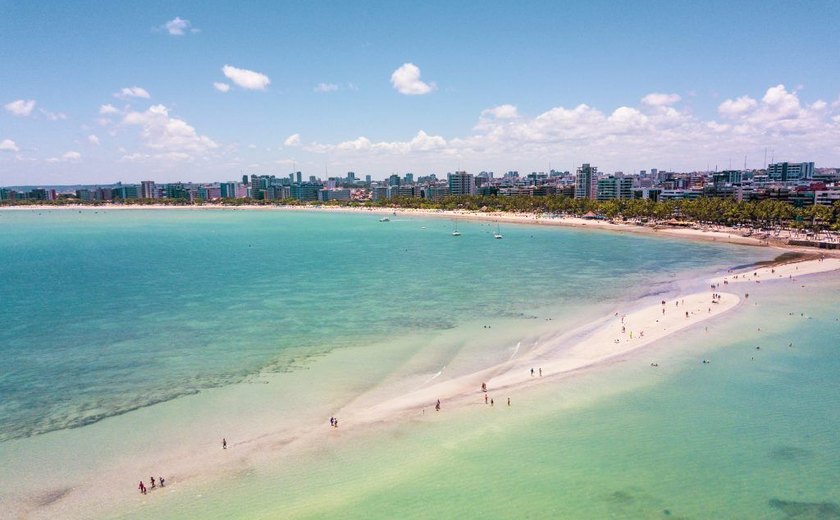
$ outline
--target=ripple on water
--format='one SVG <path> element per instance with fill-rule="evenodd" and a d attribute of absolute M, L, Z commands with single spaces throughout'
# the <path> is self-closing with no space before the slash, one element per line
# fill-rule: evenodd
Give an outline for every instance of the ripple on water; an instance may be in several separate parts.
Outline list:
<path fill-rule="evenodd" d="M 789 519 L 814 520 L 840 520 L 840 506 L 832 502 L 806 502 L 788 501 L 774 498 L 769 501 L 769 505 L 774 508 L 781 510 Z"/>

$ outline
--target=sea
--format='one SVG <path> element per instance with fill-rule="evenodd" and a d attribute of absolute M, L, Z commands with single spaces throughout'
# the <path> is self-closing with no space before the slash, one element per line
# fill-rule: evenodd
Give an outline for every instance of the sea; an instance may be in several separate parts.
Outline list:
<path fill-rule="evenodd" d="M 503 240 L 494 239 L 495 223 L 393 214 L 383 223 L 378 213 L 318 211 L 42 209 L 0 212 L 0 466 L 0 508 L 13 517 L 210 518 L 840 518 L 840 388 L 838 278 L 828 274 L 749 287 L 750 297 L 733 312 L 646 348 L 646 353 L 516 391 L 511 406 L 467 407 L 455 414 L 399 420 L 303 443 L 311 434 L 302 424 L 326 423 L 332 411 L 360 409 L 430 383 L 467 375 L 534 348 L 551 336 L 642 303 L 673 297 L 732 267 L 774 258 L 772 249 L 548 226 L 503 224 Z M 201 464 L 220 456 L 220 437 L 230 436 L 230 453 L 261 445 L 234 464 L 220 459 L 218 473 Z M 135 482 L 151 473 L 167 474 L 167 488 L 140 498 Z M 260 460 L 261 449 L 282 453 L 286 442 L 297 447 L 268 464 Z"/>

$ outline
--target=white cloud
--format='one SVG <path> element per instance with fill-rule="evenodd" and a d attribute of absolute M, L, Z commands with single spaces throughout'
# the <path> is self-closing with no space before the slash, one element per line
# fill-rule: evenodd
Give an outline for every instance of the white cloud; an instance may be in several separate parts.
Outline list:
<path fill-rule="evenodd" d="M 144 112 L 129 112 L 123 117 L 122 124 L 130 126 L 137 126 L 141 128 L 140 136 L 147 147 L 164 152 L 197 154 L 205 153 L 220 146 L 207 136 L 199 135 L 194 128 L 184 121 L 170 116 L 167 108 L 162 105 L 154 105 Z"/>
<path fill-rule="evenodd" d="M 45 160 L 48 163 L 71 162 L 78 162 L 81 158 L 81 153 L 74 151 L 69 151 L 58 157 L 52 157 Z"/>
<path fill-rule="evenodd" d="M 430 135 L 420 130 L 410 141 L 385 141 L 373 142 L 369 138 L 362 136 L 352 140 L 342 142 L 335 145 L 324 145 L 316 143 L 306 146 L 305 150 L 321 153 L 331 152 L 393 154 L 402 155 L 443 150 L 447 146 L 447 142 L 442 136 Z"/>
<path fill-rule="evenodd" d="M 146 90 L 140 87 L 135 86 L 131 87 L 122 88 L 119 92 L 113 94 L 113 96 L 120 99 L 137 98 L 150 99 L 150 94 Z"/>
<path fill-rule="evenodd" d="M 120 112 L 117 108 L 110 104 L 103 104 L 105 105 L 101 105 L 99 110 L 99 114 L 104 115 L 116 114 Z"/>
<path fill-rule="evenodd" d="M 721 103 L 718 108 L 718 112 L 725 117 L 734 117 L 744 113 L 752 109 L 757 106 L 757 101 L 749 96 L 742 96 L 734 100 L 728 99 Z"/>
<path fill-rule="evenodd" d="M 176 36 L 183 36 L 187 31 L 195 33 L 200 31 L 198 29 L 192 28 L 191 22 L 176 16 L 174 19 L 168 21 L 158 29 L 165 30 L 169 35 Z"/>
<path fill-rule="evenodd" d="M 100 143 L 99 139 L 96 135 L 92 134 L 87 137 L 87 139 L 90 144 L 97 145 L 97 147 Z"/>
<path fill-rule="evenodd" d="M 297 133 L 291 135 L 285 139 L 283 145 L 289 147 L 300 146 L 301 142 L 300 135 Z"/>
<path fill-rule="evenodd" d="M 503 104 L 490 109 L 486 109 L 481 112 L 481 116 L 489 116 L 498 119 L 513 119 L 519 116 L 516 105 L 507 104 Z"/>
<path fill-rule="evenodd" d="M 250 144 L 246 147 L 249 149 L 253 149 L 252 150 L 257 148 L 258 147 L 254 144 Z"/>
<path fill-rule="evenodd" d="M 19 148 L 13 140 L 9 139 L 3 139 L 0 143 L 0 151 L 5 152 L 19 152 Z"/>
<path fill-rule="evenodd" d="M 45 117 L 51 121 L 66 120 L 68 116 L 64 113 L 59 112 L 57 113 L 50 112 L 46 110 L 40 109 L 40 111 Z"/>
<path fill-rule="evenodd" d="M 340 87 L 336 84 L 328 83 L 320 83 L 314 87 L 313 92 L 319 92 L 324 93 L 337 91 Z"/>
<path fill-rule="evenodd" d="M 649 106 L 670 106 L 680 101 L 682 97 L 674 93 L 669 94 L 665 93 L 650 93 L 642 98 L 642 103 Z"/>
<path fill-rule="evenodd" d="M 213 85 L 216 90 L 220 92 L 227 93 L 230 89 L 230 85 L 226 83 L 220 82 L 214 82 Z"/>
<path fill-rule="evenodd" d="M 584 104 L 571 107 L 552 107 L 533 117 L 522 116 L 511 104 L 492 107 L 480 112 L 473 130 L 466 135 L 447 137 L 419 132 L 413 138 L 403 141 L 375 141 L 365 136 L 332 144 L 313 142 L 302 146 L 304 151 L 330 154 L 330 161 L 343 162 L 349 166 L 363 162 L 370 170 L 419 169 L 438 172 L 452 171 L 457 165 L 469 169 L 505 168 L 515 164 L 521 169 L 542 167 L 548 159 L 558 163 L 587 158 L 605 171 L 652 167 L 682 171 L 705 169 L 707 165 L 726 164 L 731 158 L 748 156 L 749 166 L 757 166 L 766 146 L 775 148 L 777 158 L 782 152 L 792 160 L 812 160 L 827 166 L 840 165 L 840 112 L 819 100 L 803 103 L 797 93 L 777 84 L 756 98 L 748 96 L 734 97 L 720 103 L 718 119 L 698 117 L 689 107 L 668 106 L 673 99 L 641 99 L 636 106 L 624 106 L 603 110 Z"/>
<path fill-rule="evenodd" d="M 399 92 L 406 95 L 422 95 L 427 94 L 437 89 L 435 82 L 425 83 L 420 79 L 421 73 L 419 68 L 412 63 L 405 63 L 393 72 L 391 76 L 391 82 L 394 88 Z"/>
<path fill-rule="evenodd" d="M 250 90 L 264 90 L 271 82 L 269 78 L 264 74 L 246 69 L 242 69 L 228 65 L 224 65 L 222 69 L 224 75 L 235 84 L 242 88 Z"/>
<path fill-rule="evenodd" d="M 29 116 L 32 112 L 36 103 L 34 100 L 26 100 L 21 99 L 10 102 L 4 105 L 5 110 L 16 116 L 23 117 Z"/>

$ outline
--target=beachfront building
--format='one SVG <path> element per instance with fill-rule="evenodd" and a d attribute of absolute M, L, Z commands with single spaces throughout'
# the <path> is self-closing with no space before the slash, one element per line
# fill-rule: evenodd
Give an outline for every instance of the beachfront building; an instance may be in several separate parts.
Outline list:
<path fill-rule="evenodd" d="M 347 201 L 351 199 L 351 189 L 321 189 L 318 193 L 318 200 L 323 202 L 327 202 L 332 200 Z"/>
<path fill-rule="evenodd" d="M 322 189 L 323 185 L 316 183 L 295 183 L 290 188 L 290 192 L 291 198 L 302 201 L 318 201 L 318 192 Z"/>
<path fill-rule="evenodd" d="M 588 163 L 584 163 L 576 172 L 575 183 L 575 198 L 581 199 L 583 198 L 595 200 L 596 199 L 597 193 L 597 167 L 592 166 Z"/>
<path fill-rule="evenodd" d="M 596 197 L 599 201 L 619 199 L 628 199 L 633 198 L 633 178 L 613 175 L 597 180 L 597 193 Z"/>
<path fill-rule="evenodd" d="M 767 175 L 770 181 L 783 182 L 803 180 L 812 178 L 814 173 L 814 162 L 809 162 L 797 163 L 781 162 L 768 165 L 767 170 Z"/>
<path fill-rule="evenodd" d="M 148 181 L 141 181 L 140 192 L 140 198 L 149 199 L 157 198 L 157 190 L 154 181 L 146 180 Z"/>
<path fill-rule="evenodd" d="M 473 175 L 469 174 L 464 171 L 457 171 L 453 174 L 449 174 L 449 193 L 452 195 L 474 195 L 476 191 L 476 187 Z"/>
<path fill-rule="evenodd" d="M 219 187 L 220 189 L 220 197 L 224 199 L 236 198 L 236 183 L 232 182 L 222 182 Z"/>

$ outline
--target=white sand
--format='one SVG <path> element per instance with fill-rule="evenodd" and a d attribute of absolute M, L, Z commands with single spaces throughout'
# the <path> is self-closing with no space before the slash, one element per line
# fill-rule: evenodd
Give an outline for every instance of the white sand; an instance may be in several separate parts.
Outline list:
<path fill-rule="evenodd" d="M 710 284 L 720 284 L 725 291 L 727 285 L 735 284 L 767 282 L 782 279 L 791 279 L 812 274 L 834 271 L 840 269 L 840 258 L 828 257 L 820 260 L 800 261 L 778 265 L 751 269 L 746 269 L 710 280 Z"/>

